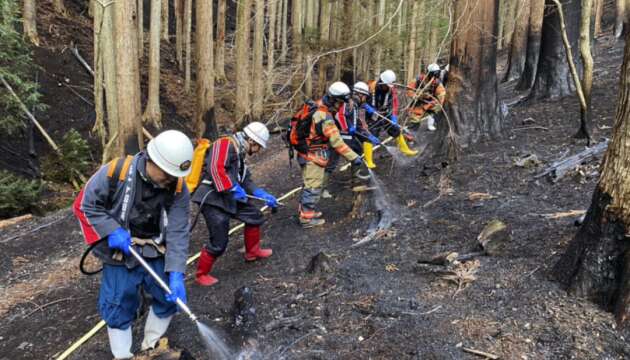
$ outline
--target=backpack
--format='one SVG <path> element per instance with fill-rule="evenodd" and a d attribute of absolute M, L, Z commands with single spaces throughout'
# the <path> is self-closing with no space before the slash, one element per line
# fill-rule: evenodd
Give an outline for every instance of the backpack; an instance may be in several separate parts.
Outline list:
<path fill-rule="evenodd" d="M 289 158 L 292 159 L 294 155 L 294 151 L 304 154 L 308 152 L 308 145 L 307 141 L 310 135 L 313 114 L 319 109 L 319 105 L 315 101 L 309 100 L 305 102 L 300 110 L 291 117 L 287 131 L 287 142 L 289 146 Z"/>
<path fill-rule="evenodd" d="M 194 150 L 190 174 L 185 178 L 186 184 L 190 192 L 190 193 L 194 192 L 200 183 L 203 177 L 203 169 L 205 161 L 206 154 L 211 145 L 210 140 L 203 138 L 197 140 L 197 144 Z"/>

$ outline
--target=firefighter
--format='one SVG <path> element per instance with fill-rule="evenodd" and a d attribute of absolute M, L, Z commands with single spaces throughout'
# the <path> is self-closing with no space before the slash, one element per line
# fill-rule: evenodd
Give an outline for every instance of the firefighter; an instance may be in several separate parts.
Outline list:
<path fill-rule="evenodd" d="M 426 75 L 421 73 L 414 81 L 409 84 L 407 94 L 410 98 L 414 99 L 409 111 L 411 128 L 418 128 L 423 118 L 427 116 L 427 129 L 434 132 L 436 129 L 434 116 L 442 111 L 442 107 L 446 97 L 446 90 L 441 80 L 443 75 L 443 71 L 438 64 L 433 63 L 428 66 Z M 421 89 L 425 89 L 420 93 L 415 93 Z"/>
<path fill-rule="evenodd" d="M 278 203 L 275 197 L 255 185 L 245 162 L 246 157 L 258 153 L 261 149 L 266 148 L 269 137 L 269 132 L 266 126 L 259 122 L 251 122 L 242 131 L 216 140 L 208 150 L 206 155 L 202 182 L 193 194 L 192 201 L 198 204 L 208 227 L 209 239 L 201 251 L 196 274 L 196 283 L 202 286 L 210 286 L 216 284 L 219 280 L 209 274 L 217 258 L 225 252 L 229 238 L 229 227 L 230 219 L 237 219 L 245 223 L 244 233 L 245 251 L 244 257 L 246 261 L 253 261 L 271 256 L 273 250 L 260 248 L 261 234 L 260 228 L 266 219 L 250 198 L 252 195 L 260 199 L 264 199 L 267 205 L 272 208 L 276 208 Z"/>
<path fill-rule="evenodd" d="M 418 152 L 409 148 L 401 128 L 398 121 L 399 100 L 395 86 L 396 76 L 392 70 L 386 70 L 380 74 L 378 82 L 374 80 L 370 81 L 370 91 L 371 95 L 370 104 L 372 108 L 376 110 L 376 114 L 368 120 L 369 129 L 371 133 L 378 137 L 384 129 L 392 137 L 396 139 L 400 152 L 409 157 L 417 155 Z M 364 149 L 367 165 L 370 169 L 375 167 L 373 161 L 368 162 L 367 159 L 372 159 L 372 148 L 369 146 Z"/>
<path fill-rule="evenodd" d="M 325 178 L 325 169 L 329 162 L 330 147 L 349 161 L 355 166 L 359 166 L 363 163 L 361 157 L 347 145 L 341 137 L 339 130 L 335 124 L 334 117 L 339 111 L 343 104 L 350 99 L 350 90 L 347 85 L 341 82 L 334 82 L 329 88 L 326 95 L 319 102 L 317 110 L 313 113 L 307 140 L 308 148 L 305 153 L 298 153 L 298 160 L 302 169 L 303 186 L 299 208 L 299 218 L 301 225 L 305 228 L 323 225 L 325 221 L 322 217 L 322 213 L 317 208 L 323 189 Z"/>
<path fill-rule="evenodd" d="M 377 137 L 370 133 L 366 121 L 367 117 L 373 115 L 374 111 L 367 103 L 367 99 L 369 96 L 369 89 L 367 83 L 359 81 L 353 86 L 352 93 L 352 97 L 347 103 L 343 103 L 338 111 L 335 115 L 335 121 L 340 133 L 341 137 L 350 148 L 359 155 L 363 155 L 364 144 L 377 145 L 380 143 Z M 326 186 L 331 175 L 334 171 L 340 159 L 340 155 L 335 151 L 331 149 L 329 163 L 326 168 L 325 174 L 324 189 L 322 193 L 322 198 L 330 198 L 331 196 Z M 359 174 L 359 169 L 353 169 L 352 173 L 358 177 L 365 180 L 365 176 Z"/>
<path fill-rule="evenodd" d="M 193 147 L 188 137 L 179 131 L 169 130 L 160 134 L 148 143 L 147 150 L 126 158 L 117 159 L 102 167 L 91 177 L 74 202 L 73 210 L 80 223 L 86 242 L 95 245 L 93 252 L 104 263 L 98 302 L 98 312 L 107 325 L 111 353 L 117 359 L 132 358 L 132 325 L 140 302 L 139 287 L 150 293 L 153 299 L 144 329 L 144 338 L 141 345 L 142 350 L 153 348 L 159 339 L 166 331 L 177 308 L 175 302 L 177 297 L 186 303 L 184 278 L 189 242 L 188 220 L 190 196 L 182 177 L 188 175 L 193 153 Z M 172 294 L 167 295 L 150 275 L 130 253 L 129 246 L 133 247 L 163 280 L 169 284 Z"/>

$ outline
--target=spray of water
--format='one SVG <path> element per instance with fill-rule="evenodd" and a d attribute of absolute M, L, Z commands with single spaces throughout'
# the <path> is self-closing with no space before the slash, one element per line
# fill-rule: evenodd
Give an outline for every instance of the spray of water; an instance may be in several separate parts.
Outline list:
<path fill-rule="evenodd" d="M 388 195 L 385 192 L 383 183 L 371 169 L 368 169 L 370 175 L 371 187 L 375 188 L 374 193 L 374 198 L 375 206 L 379 213 L 379 220 L 374 229 L 369 229 L 368 232 L 372 231 L 376 231 L 389 228 L 397 218 L 398 209 L 394 202 L 390 200 Z"/>
<path fill-rule="evenodd" d="M 195 321 L 204 346 L 208 352 L 212 359 L 229 360 L 237 358 L 230 350 L 226 343 L 209 327 L 199 321 Z"/>
<path fill-rule="evenodd" d="M 403 154 L 399 151 L 398 151 L 397 147 L 385 145 L 384 147 L 387 152 L 392 156 L 392 158 L 396 164 L 402 167 L 407 167 L 411 165 L 415 160 L 417 158 L 413 157 L 409 157 Z"/>

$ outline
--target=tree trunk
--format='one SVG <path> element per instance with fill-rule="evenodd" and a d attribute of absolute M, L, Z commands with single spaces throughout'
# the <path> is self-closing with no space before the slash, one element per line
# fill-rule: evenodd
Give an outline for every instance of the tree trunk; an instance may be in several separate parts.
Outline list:
<path fill-rule="evenodd" d="M 589 299 L 614 313 L 618 322 L 624 326 L 630 314 L 630 268 L 630 243 L 627 238 L 627 230 L 630 226 L 630 179 L 627 175 L 630 169 L 630 36 L 626 35 L 626 44 L 621 74 L 615 123 L 611 142 L 601 166 L 601 176 L 592 198 L 590 207 L 579 231 L 554 269 L 555 278 L 568 287 L 571 294 Z"/>
<path fill-rule="evenodd" d="M 523 71 L 526 57 L 530 9 L 530 1 L 524 1 L 516 6 L 520 7 L 517 12 L 517 16 L 515 22 L 515 27 L 513 32 L 507 68 L 503 81 L 511 81 L 519 78 Z"/>
<path fill-rule="evenodd" d="M 288 0 L 282 0 L 283 7 L 282 16 L 282 37 L 281 41 L 282 43 L 281 47 L 280 62 L 282 63 L 286 63 L 286 58 L 288 54 Z"/>
<path fill-rule="evenodd" d="M 36 0 L 23 0 L 23 21 L 24 31 L 27 36 L 32 44 L 39 46 L 39 39 L 37 31 L 36 22 L 37 17 L 36 12 Z"/>
<path fill-rule="evenodd" d="M 252 113 L 254 121 L 260 121 L 262 117 L 263 109 L 264 92 L 263 71 L 264 34 L 265 30 L 264 24 L 265 6 L 265 0 L 255 0 L 255 11 L 253 53 L 253 104 Z"/>
<path fill-rule="evenodd" d="M 331 23 L 332 3 L 328 0 L 322 0 L 320 5 L 319 24 L 319 40 L 320 44 L 326 44 L 330 41 L 331 35 Z M 318 83 L 317 92 L 319 96 L 325 93 L 327 84 L 327 71 L 328 57 L 323 57 L 319 59 L 318 68 Z"/>
<path fill-rule="evenodd" d="M 292 32 L 292 51 L 294 68 L 304 69 L 303 58 L 302 33 L 300 25 L 301 21 L 300 19 L 302 15 L 302 0 L 292 0 L 291 18 Z M 301 92 L 302 90 L 301 86 L 303 71 L 299 71 L 292 77 L 292 84 L 293 92 Z M 296 99 L 299 99 L 299 95 Z M 300 101 L 302 100 L 295 100 Z"/>
<path fill-rule="evenodd" d="M 553 0 L 547 0 L 548 5 L 544 16 L 541 40 L 541 50 L 537 72 L 531 95 L 537 98 L 546 98 L 555 99 L 573 94 L 575 90 L 562 39 L 560 17 Z M 581 4 L 578 0 L 563 0 L 561 2 L 565 13 L 566 29 L 573 56 L 577 63 L 577 50 Z M 576 64 L 579 69 L 581 66 Z"/>
<path fill-rule="evenodd" d="M 94 80 L 93 86 L 94 96 L 95 124 L 93 130 L 98 136 L 101 141 L 101 147 L 105 150 L 108 140 L 105 124 L 104 93 L 104 89 L 103 79 L 104 75 L 103 70 L 102 48 L 101 39 L 103 19 L 103 9 L 99 4 L 98 8 L 92 10 L 93 20 L 93 58 Z"/>
<path fill-rule="evenodd" d="M 139 60 L 143 58 L 144 51 L 144 13 L 143 9 L 144 1 L 142 0 L 137 0 L 137 18 L 136 16 L 137 24 L 137 31 L 138 41 L 137 46 Z"/>
<path fill-rule="evenodd" d="M 138 52 L 136 48 L 137 36 L 135 20 L 136 16 L 135 1 L 118 1 L 113 4 L 115 13 L 113 17 L 115 22 L 116 36 L 115 44 L 117 77 L 117 90 L 119 123 L 118 136 L 118 148 L 117 155 L 134 154 L 143 146 L 142 138 L 140 108 L 140 95 Z"/>
<path fill-rule="evenodd" d="M 168 43 L 170 41 L 169 34 L 169 0 L 161 0 L 162 7 L 161 12 L 162 20 L 161 18 L 162 28 L 162 40 Z"/>
<path fill-rule="evenodd" d="M 237 76 L 236 83 L 236 117 L 237 127 L 242 124 L 248 122 L 251 115 L 250 98 L 250 89 L 249 85 L 251 85 L 249 51 L 250 47 L 249 40 L 251 12 L 251 0 L 242 0 L 237 3 L 236 46 L 236 72 Z"/>
<path fill-rule="evenodd" d="M 114 7 L 111 5 L 103 8 L 101 32 L 100 33 L 100 56 L 102 57 L 105 89 L 105 96 L 107 112 L 107 120 L 109 137 L 108 142 L 109 146 L 103 149 L 102 163 L 106 163 L 115 155 L 111 152 L 118 152 L 113 148 L 117 148 L 112 140 L 116 136 L 118 136 L 119 120 L 118 111 L 117 74 L 116 65 L 114 20 Z M 97 1 L 95 7 L 101 7 L 100 3 Z"/>
<path fill-rule="evenodd" d="M 64 0 L 52 0 L 53 7 L 55 11 L 56 12 L 61 15 L 63 16 L 67 16 L 68 14 L 67 10 L 64 3 Z"/>
<path fill-rule="evenodd" d="M 604 4 L 604 0 L 595 0 L 594 3 L 595 12 L 594 19 L 594 35 L 593 33 L 594 38 L 596 38 L 600 35 L 602 31 L 602 27 L 601 23 L 603 12 Z"/>
<path fill-rule="evenodd" d="M 626 2 L 629 0 L 615 0 L 616 6 L 616 14 L 614 32 L 615 38 L 621 38 L 624 32 L 624 27 L 627 21 L 626 15 L 627 7 Z"/>
<path fill-rule="evenodd" d="M 459 138 L 458 145 L 465 147 L 482 139 L 492 138 L 500 135 L 502 128 L 502 119 L 499 109 L 497 88 L 496 62 L 498 25 L 497 21 L 498 11 L 498 0 L 466 0 L 455 3 L 455 19 L 459 19 L 454 30 L 451 46 L 449 92 L 448 103 L 445 109 L 451 133 L 446 139 L 450 158 L 456 154 L 453 142 L 453 132 Z"/>
<path fill-rule="evenodd" d="M 373 64 L 374 62 L 374 75 L 377 76 L 383 70 L 382 65 L 383 49 L 383 45 L 381 41 L 377 41 L 374 46 L 375 47 Z M 386 8 L 386 0 L 379 0 L 377 14 L 376 19 L 377 31 L 383 26 L 385 22 Z"/>
<path fill-rule="evenodd" d="M 266 81 L 267 85 L 266 87 L 269 94 L 273 94 L 273 88 L 274 78 L 272 73 L 274 68 L 274 55 L 276 40 L 277 5 L 282 1 L 275 0 L 271 0 L 267 2 L 268 12 L 268 24 L 269 28 L 267 44 L 267 62 Z"/>
<path fill-rule="evenodd" d="M 506 10 L 507 0 L 499 0 L 499 8 L 498 23 L 497 46 L 498 50 L 502 50 L 503 49 L 504 39 L 504 27 L 506 16 Z"/>
<path fill-rule="evenodd" d="M 533 85 L 535 80 L 541 49 L 541 39 L 545 5 L 545 0 L 531 0 L 528 32 L 527 39 L 527 46 L 524 66 L 519 82 L 516 87 L 517 90 L 529 90 Z"/>
<path fill-rule="evenodd" d="M 226 14 L 226 0 L 219 0 L 217 7 L 217 37 L 215 46 L 216 66 L 216 83 L 222 83 L 227 80 L 225 72 L 225 62 L 224 58 L 225 50 L 225 36 L 226 26 L 225 22 Z"/>
<path fill-rule="evenodd" d="M 590 124 L 591 102 L 591 97 L 593 81 L 593 58 L 591 52 L 591 43 L 590 34 L 591 28 L 590 23 L 592 12 L 593 0 L 581 0 L 582 4 L 580 26 L 580 37 L 579 41 L 580 47 L 580 53 L 583 65 L 582 82 L 581 82 L 584 100 L 581 106 L 581 116 L 580 129 L 576 136 L 578 138 L 586 138 L 590 146 L 591 136 Z"/>
<path fill-rule="evenodd" d="M 519 4 L 522 0 L 506 0 L 506 19 L 504 25 L 505 26 L 504 33 L 504 42 L 503 44 L 505 48 L 511 47 L 511 44 L 514 30 L 515 30 L 517 11 Z"/>
<path fill-rule="evenodd" d="M 192 0 L 185 0 L 184 28 L 184 40 L 186 56 L 185 59 L 185 77 L 184 88 L 186 93 L 190 93 L 191 83 L 191 69 L 192 47 Z"/>
<path fill-rule="evenodd" d="M 184 41 L 183 42 L 184 32 L 184 0 L 174 0 L 175 19 L 176 25 L 176 55 L 178 66 L 179 71 L 184 71 L 183 51 Z"/>
<path fill-rule="evenodd" d="M 208 1 L 196 1 L 196 43 L 196 63 L 197 67 L 196 84 L 196 103 L 195 124 L 196 136 L 215 140 L 218 136 L 214 107 L 215 103 L 214 98 L 214 91 L 213 26 L 213 13 L 212 2 Z"/>
<path fill-rule="evenodd" d="M 415 74 L 416 42 L 417 30 L 416 23 L 418 18 L 419 10 L 419 0 L 412 0 L 412 7 L 409 16 L 410 21 L 409 26 L 409 39 L 408 52 L 406 73 L 406 83 L 409 83 L 414 80 Z"/>
<path fill-rule="evenodd" d="M 149 53 L 148 82 L 148 98 L 146 107 L 143 117 L 143 123 L 151 123 L 157 128 L 161 128 L 160 91 L 160 47 L 161 17 L 161 0 L 151 0 L 150 28 L 150 49 Z"/>

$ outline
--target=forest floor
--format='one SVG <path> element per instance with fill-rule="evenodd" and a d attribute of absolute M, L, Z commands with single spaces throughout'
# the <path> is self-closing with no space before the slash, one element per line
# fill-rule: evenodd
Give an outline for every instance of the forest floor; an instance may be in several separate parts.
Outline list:
<path fill-rule="evenodd" d="M 386 236 L 354 248 L 376 215 L 372 207 L 365 213 L 352 213 L 354 196 L 347 186 L 348 173 L 338 173 L 332 180 L 333 199 L 322 201 L 328 226 L 304 231 L 297 223 L 295 196 L 286 201 L 287 206 L 272 214 L 264 228 L 264 244 L 275 249 L 272 258 L 247 264 L 239 251 L 243 235 L 234 234 L 227 253 L 219 259 L 213 272 L 221 281 L 209 289 L 194 285 L 194 265 L 188 267 L 187 285 L 189 305 L 202 320 L 221 332 L 235 350 L 242 345 L 241 329 L 234 327 L 232 309 L 235 291 L 245 285 L 253 290 L 256 315 L 254 336 L 260 358 L 315 359 L 476 359 L 463 348 L 476 349 L 508 359 L 621 359 L 630 357 L 627 332 L 617 330 L 613 317 L 592 303 L 569 295 L 551 279 L 552 268 L 578 229 L 572 224 L 577 216 L 554 218 L 546 215 L 587 208 L 597 179 L 598 160 L 592 160 L 556 183 L 534 176 L 555 160 L 584 150 L 584 143 L 572 139 L 579 120 L 578 103 L 572 97 L 556 101 L 531 101 L 511 108 L 505 120 L 504 137 L 465 150 L 458 161 L 443 169 L 428 166 L 430 153 L 405 163 L 380 152 L 376 172 L 396 219 Z M 2 230 L 0 244 L 0 359 L 52 359 L 100 321 L 96 308 L 100 276 L 84 276 L 78 272 L 78 262 L 85 247 L 76 221 L 68 209 Z M 419 259 L 446 251 L 466 253 L 476 250 L 477 236 L 488 222 L 496 218 L 508 224 L 512 236 L 501 255 L 477 257 L 479 267 L 471 266 L 474 280 L 462 288 L 442 278 L 445 268 L 417 263 Z M 598 40 L 593 107 L 595 139 L 609 137 L 614 115 L 623 46 L 604 37 Z M 270 149 L 250 160 L 257 182 L 275 194 L 282 194 L 300 185 L 298 167 L 289 168 L 282 140 L 274 136 Z M 186 350 L 189 358 L 208 358 L 193 325 L 184 315 L 177 315 L 167 333 L 171 346 Z M 106 332 L 102 330 L 69 358 L 74 359 L 111 359 Z M 312 256 L 325 252 L 330 258 L 328 270 L 313 274 L 306 271 Z M 191 254 L 199 250 L 208 235 L 202 219 L 192 234 Z M 534 153 L 542 163 L 532 167 L 517 167 L 514 160 Z M 60 64 L 57 73 L 78 71 L 72 59 Z M 501 85 L 503 99 L 517 98 L 510 83 Z M 135 347 L 139 345 L 144 317 L 134 327 Z M 421 130 L 418 136 L 424 144 L 432 134 Z"/>

